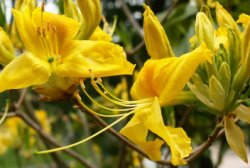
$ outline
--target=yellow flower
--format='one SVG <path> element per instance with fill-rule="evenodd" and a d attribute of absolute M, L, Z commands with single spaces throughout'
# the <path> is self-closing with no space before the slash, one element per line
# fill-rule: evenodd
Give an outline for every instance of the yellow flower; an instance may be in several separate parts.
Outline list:
<path fill-rule="evenodd" d="M 182 128 L 176 128 L 165 126 L 161 114 L 160 106 L 172 105 L 175 99 L 180 93 L 200 63 L 204 62 L 211 59 L 211 51 L 204 45 L 191 52 L 178 57 L 169 57 L 173 55 L 169 42 L 165 43 L 162 37 L 167 36 L 165 35 L 155 36 L 151 34 L 146 34 L 149 32 L 145 32 L 145 36 L 147 36 L 147 40 L 151 42 L 150 46 L 155 46 L 157 45 L 162 46 L 167 45 L 166 48 L 168 48 L 165 53 L 167 55 L 161 55 L 161 57 L 155 57 L 151 55 L 152 59 L 147 60 L 139 73 L 135 82 L 132 87 L 131 92 L 132 97 L 140 101 L 148 98 L 147 104 L 138 102 L 139 107 L 135 109 L 135 114 L 128 124 L 121 130 L 121 133 L 133 142 L 139 145 L 152 160 L 161 160 L 161 147 L 164 142 L 170 147 L 171 153 L 171 162 L 175 165 L 181 165 L 186 164 L 185 158 L 191 153 L 192 149 L 190 145 L 191 141 Z M 162 140 L 158 139 L 151 141 L 147 141 L 147 135 L 149 130 L 159 136 Z M 151 18 L 155 18 L 149 7 L 146 7 L 146 13 L 150 13 L 152 15 L 144 15 L 144 23 L 147 22 Z M 163 30 L 158 22 L 155 23 L 159 30 Z M 154 27 L 151 24 L 150 27 Z"/>
<path fill-rule="evenodd" d="M 40 8 L 36 8 L 30 16 L 28 9 L 21 12 L 17 10 L 13 9 L 14 18 L 20 36 L 27 51 L 16 58 L 7 65 L 0 74 L 0 92 L 11 89 L 17 89 L 27 87 L 33 85 L 41 85 L 51 80 L 55 77 L 60 79 L 69 77 L 72 78 L 84 78 L 89 77 L 89 69 L 96 75 L 103 76 L 108 76 L 124 74 L 131 74 L 133 70 L 134 66 L 127 61 L 123 49 L 119 46 L 106 41 L 96 41 L 84 40 L 80 41 L 75 39 L 81 24 L 74 20 L 61 15 L 45 12 Z"/>

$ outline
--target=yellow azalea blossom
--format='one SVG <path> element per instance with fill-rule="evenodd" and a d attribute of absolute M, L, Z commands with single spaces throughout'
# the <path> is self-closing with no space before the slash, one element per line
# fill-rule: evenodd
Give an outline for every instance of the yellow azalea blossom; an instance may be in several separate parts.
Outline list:
<path fill-rule="evenodd" d="M 132 96 L 139 101 L 148 98 L 152 101 L 147 105 L 136 108 L 134 117 L 130 121 L 121 131 L 121 133 L 133 142 L 139 145 L 152 160 L 161 160 L 161 154 L 160 150 L 162 145 L 164 142 L 170 147 L 171 153 L 171 162 L 175 165 L 181 165 L 186 164 L 185 158 L 191 153 L 192 149 L 190 145 L 191 141 L 182 128 L 174 128 L 165 126 L 161 114 L 160 106 L 172 105 L 174 100 L 180 93 L 200 63 L 210 60 L 211 62 L 211 53 L 204 44 L 192 52 L 183 55 L 179 57 L 169 57 L 173 55 L 168 53 L 172 50 L 168 42 L 161 44 L 162 40 L 153 39 L 159 43 L 150 45 L 157 45 L 161 46 L 168 45 L 167 48 L 169 48 L 167 55 L 161 55 L 160 59 L 151 55 L 152 59 L 147 60 L 139 73 L 135 82 L 132 87 L 131 92 Z M 147 135 L 150 130 L 152 132 L 164 140 L 157 139 L 153 141 L 147 141 Z M 148 39 L 148 41 L 155 37 L 151 34 L 146 35 L 149 32 L 144 32 Z M 144 15 L 144 22 L 148 22 L 148 17 L 152 18 L 154 16 L 148 15 Z M 152 13 L 149 7 L 145 7 L 146 9 L 145 13 Z M 157 21 L 156 25 L 160 26 Z M 159 36 L 157 37 L 161 38 L 163 37 Z"/>
<path fill-rule="evenodd" d="M 123 49 L 119 46 L 109 42 L 105 41 L 76 40 L 74 39 L 78 32 L 81 24 L 74 20 L 61 15 L 53 14 L 48 12 L 44 12 L 41 8 L 36 8 L 32 13 L 32 15 L 29 14 L 29 10 L 20 11 L 13 9 L 14 18 L 20 36 L 27 51 L 23 54 L 17 57 L 6 66 L 0 74 L 0 81 L 5 81 L 0 83 L 0 92 L 11 89 L 17 89 L 27 87 L 33 85 L 41 85 L 51 80 L 54 80 L 54 76 L 60 80 L 64 80 L 62 78 L 72 77 L 73 78 L 82 78 L 89 77 L 89 69 L 96 75 L 103 76 L 108 76 L 124 74 L 131 74 L 133 70 L 134 66 L 127 61 Z"/>
<path fill-rule="evenodd" d="M 191 41 L 193 42 L 192 46 L 198 45 L 205 42 L 207 45 L 214 46 L 213 55 L 213 60 L 212 64 L 204 64 L 198 68 L 188 84 L 188 86 L 195 95 L 199 101 L 200 107 L 207 111 L 211 112 L 223 119 L 221 123 L 224 127 L 227 141 L 232 150 L 244 161 L 247 162 L 247 156 L 246 147 L 244 141 L 244 135 L 242 131 L 235 123 L 235 117 L 249 123 L 250 113 L 249 108 L 241 104 L 243 102 L 249 97 L 249 88 L 246 86 L 249 84 L 250 72 L 250 45 L 249 41 L 250 35 L 250 27 L 249 16 L 244 14 L 240 15 L 239 21 L 235 22 L 231 15 L 218 3 L 216 3 L 216 18 L 219 26 L 217 30 L 210 26 L 209 31 L 203 31 L 208 29 L 207 25 L 213 25 L 209 18 L 205 13 L 200 12 L 196 15 L 204 17 L 203 18 L 197 16 L 196 25 L 201 28 L 195 30 L 196 36 Z M 242 33 L 236 22 L 243 24 L 243 31 Z M 199 38 L 199 42 L 195 41 L 196 38 Z M 213 30 L 214 32 L 215 36 L 211 35 Z M 205 24 L 204 20 L 208 21 Z M 211 44 L 212 40 L 214 44 Z"/>
<path fill-rule="evenodd" d="M 152 58 L 147 61 L 139 73 L 131 91 L 132 96 L 138 100 L 131 101 L 120 99 L 108 91 L 103 85 L 100 78 L 94 79 L 95 73 L 92 74 L 91 83 L 95 89 L 104 99 L 109 101 L 121 108 L 110 108 L 98 102 L 88 94 L 82 80 L 81 83 L 81 87 L 85 95 L 97 106 L 102 109 L 112 111 L 112 114 L 104 114 L 96 112 L 83 103 L 79 94 L 75 93 L 75 97 L 81 107 L 94 114 L 103 117 L 121 117 L 103 129 L 92 135 L 80 141 L 66 146 L 45 151 L 36 152 L 36 154 L 43 154 L 66 149 L 83 143 L 105 131 L 125 118 L 132 114 L 135 114 L 125 127 L 122 128 L 120 132 L 131 141 L 136 144 L 147 154 L 149 158 L 156 161 L 161 160 L 161 148 L 164 144 L 168 145 L 171 151 L 171 161 L 173 165 L 182 165 L 186 164 L 185 158 L 192 152 L 191 143 L 190 139 L 182 128 L 176 128 L 165 126 L 161 112 L 161 106 L 172 105 L 175 100 L 174 100 L 181 92 L 185 85 L 196 69 L 200 64 L 206 61 L 211 61 L 211 52 L 204 44 L 191 52 L 183 55 L 179 57 L 175 57 L 170 53 L 171 49 L 170 43 L 163 40 L 159 40 L 151 35 L 144 32 L 150 42 L 152 36 L 157 44 L 150 43 L 151 46 L 159 45 L 162 46 L 166 45 L 167 51 L 162 52 L 167 55 L 161 55 L 160 57 L 151 55 Z M 166 37 L 163 29 L 152 12 L 149 7 L 145 6 L 144 22 L 148 22 L 152 17 L 154 21 L 150 24 L 150 29 L 156 25 L 156 31 L 160 30 L 161 32 L 158 38 Z M 155 140 L 149 141 L 147 140 L 147 136 L 150 131 L 158 136 Z M 146 29 L 147 24 L 143 24 Z M 164 44 L 158 44 L 162 42 Z"/>

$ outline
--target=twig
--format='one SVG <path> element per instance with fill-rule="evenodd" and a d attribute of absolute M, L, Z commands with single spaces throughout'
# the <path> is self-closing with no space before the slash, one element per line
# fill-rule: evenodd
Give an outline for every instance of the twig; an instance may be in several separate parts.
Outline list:
<path fill-rule="evenodd" d="M 38 134 L 49 142 L 56 147 L 61 147 L 62 145 L 58 143 L 50 136 L 43 131 L 40 126 L 33 121 L 29 116 L 24 113 L 18 112 L 17 115 L 29 126 L 35 130 Z M 88 168 L 95 168 L 94 166 L 89 163 L 77 153 L 75 151 L 68 149 L 64 150 L 63 151 L 63 152 L 70 156 L 74 158 L 78 161 L 83 165 Z"/>
<path fill-rule="evenodd" d="M 138 23 L 133 16 L 133 15 L 130 10 L 126 4 L 124 0 L 120 0 L 121 5 L 122 9 L 127 17 L 131 23 L 132 25 L 135 29 L 142 39 L 144 39 L 144 36 L 143 31 L 141 27 Z"/>
<path fill-rule="evenodd" d="M 196 148 L 192 154 L 186 159 L 187 162 L 191 162 L 201 155 L 202 153 L 212 145 L 213 141 L 217 139 L 217 138 L 223 134 L 223 131 L 221 131 L 222 128 L 221 127 L 217 125 L 210 136 L 209 136 L 207 140 L 201 144 L 198 148 Z"/>

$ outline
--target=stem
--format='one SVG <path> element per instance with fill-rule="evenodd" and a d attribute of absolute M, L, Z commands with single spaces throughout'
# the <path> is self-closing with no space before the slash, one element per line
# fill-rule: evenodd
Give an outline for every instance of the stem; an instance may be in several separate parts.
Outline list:
<path fill-rule="evenodd" d="M 50 136 L 43 131 L 40 126 L 33 121 L 29 116 L 24 113 L 22 113 L 18 112 L 17 114 L 25 123 L 36 131 L 39 135 L 45 139 L 51 144 L 56 147 L 58 147 L 62 146 L 62 145 L 58 143 Z M 87 168 L 95 168 L 94 166 L 89 163 L 77 153 L 75 151 L 68 149 L 64 150 L 63 152 L 66 154 L 74 158 L 78 161 L 84 166 Z"/>
<path fill-rule="evenodd" d="M 217 138 L 218 137 L 223 134 L 221 131 L 222 129 L 220 125 L 218 123 L 212 133 L 205 142 L 202 143 L 199 147 L 195 149 L 193 153 L 185 160 L 190 163 L 191 162 L 193 161 L 198 157 L 206 150 L 208 149 Z"/>

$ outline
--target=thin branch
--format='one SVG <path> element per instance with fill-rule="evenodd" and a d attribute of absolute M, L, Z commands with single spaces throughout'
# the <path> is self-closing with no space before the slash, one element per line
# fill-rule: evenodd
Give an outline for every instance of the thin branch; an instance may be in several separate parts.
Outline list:
<path fill-rule="evenodd" d="M 50 136 L 43 131 L 39 125 L 32 120 L 29 116 L 24 113 L 18 112 L 17 115 L 29 126 L 35 130 L 38 134 L 49 142 L 56 147 L 61 147 L 62 145 L 58 143 Z M 68 149 L 62 151 L 64 152 L 64 153 L 74 158 L 78 161 L 83 165 L 88 168 L 96 168 L 92 165 L 87 161 L 79 155 L 79 154 L 72 150 Z"/>
<path fill-rule="evenodd" d="M 208 149 L 216 139 L 222 135 L 223 133 L 221 126 L 219 126 L 217 125 L 210 136 L 209 136 L 207 140 L 200 145 L 200 146 L 196 148 L 192 154 L 186 159 L 187 162 L 191 162 L 201 155 L 204 151 Z"/>
<path fill-rule="evenodd" d="M 144 36 L 143 31 L 141 27 L 134 17 L 128 6 L 126 4 L 124 0 L 119 0 L 121 4 L 122 9 L 129 20 L 134 28 L 140 36 L 143 40 L 144 38 Z"/>

